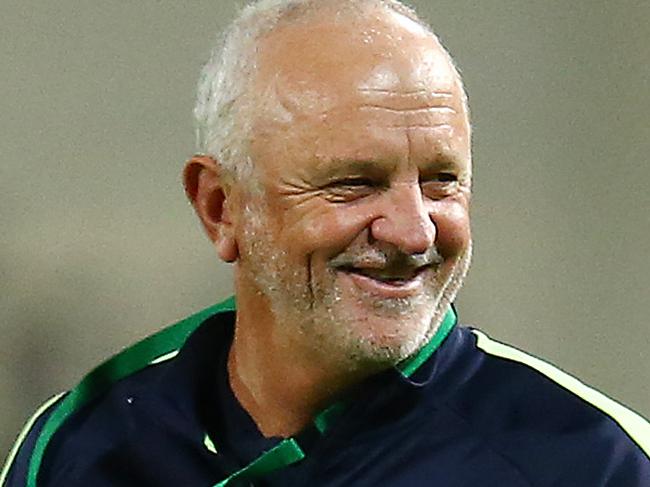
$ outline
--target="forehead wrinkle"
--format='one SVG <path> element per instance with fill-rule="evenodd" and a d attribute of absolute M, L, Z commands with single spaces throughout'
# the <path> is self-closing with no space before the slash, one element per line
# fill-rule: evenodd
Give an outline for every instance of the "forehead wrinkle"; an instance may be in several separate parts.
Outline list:
<path fill-rule="evenodd" d="M 359 87 L 357 91 L 367 94 L 380 94 L 384 95 L 405 97 L 423 95 L 430 95 L 436 97 L 444 97 L 446 98 L 453 97 L 454 93 L 450 91 L 443 91 L 437 90 L 431 91 L 423 88 L 421 89 L 391 89 L 381 88 L 363 87 Z"/>
<path fill-rule="evenodd" d="M 376 126 L 391 129 L 404 129 L 429 130 L 438 131 L 443 130 L 453 132 L 453 125 L 461 115 L 454 107 L 447 105 L 423 106 L 390 106 L 393 104 L 384 103 L 380 104 L 364 104 L 358 107 L 359 112 L 367 114 L 369 123 Z"/>
<path fill-rule="evenodd" d="M 413 129 L 413 130 L 432 131 L 438 131 L 442 130 L 449 131 L 453 131 L 453 125 L 446 123 L 442 123 L 438 124 L 420 124 L 422 125 L 412 124 L 392 125 L 383 127 L 392 130 L 402 130 L 406 129 L 407 131 Z"/>
<path fill-rule="evenodd" d="M 394 113 L 410 114 L 427 113 L 455 114 L 457 113 L 456 109 L 450 106 L 443 105 L 429 106 L 417 108 L 395 108 L 378 104 L 365 104 L 360 107 L 360 110 L 383 111 Z"/>
<path fill-rule="evenodd" d="M 361 87 L 357 90 L 363 93 L 368 93 L 372 94 L 376 93 L 388 95 L 417 95 L 426 93 L 427 91 L 423 89 L 409 90 L 400 90 L 380 88 L 371 88 Z"/>
<path fill-rule="evenodd" d="M 390 89 L 361 87 L 356 90 L 362 101 L 361 110 L 383 110 L 389 112 L 415 114 L 420 113 L 424 114 L 428 112 L 432 114 L 437 113 L 454 115 L 460 112 L 465 112 L 461 94 L 444 89 L 440 90 L 429 90 L 425 89 L 409 90 L 407 86 L 402 89 Z"/>

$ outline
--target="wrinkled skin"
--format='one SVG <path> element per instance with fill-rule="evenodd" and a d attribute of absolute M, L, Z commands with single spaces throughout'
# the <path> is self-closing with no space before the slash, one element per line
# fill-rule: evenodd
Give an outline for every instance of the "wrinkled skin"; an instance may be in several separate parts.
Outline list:
<path fill-rule="evenodd" d="M 410 21 L 398 15 L 379 12 L 362 20 L 336 23 L 320 20 L 280 26 L 263 41 L 255 84 L 255 117 L 252 123 L 251 156 L 255 166 L 254 181 L 246 185 L 226 183 L 206 158 L 195 158 L 186 169 L 186 188 L 222 259 L 235 262 L 238 314 L 235 341 L 228 360 L 231 383 L 237 396 L 265 434 L 287 436 L 299 430 L 317 410 L 356 381 L 411 356 L 432 336 L 460 286 L 469 264 L 471 249 L 469 210 L 471 171 L 470 130 L 461 83 L 437 40 Z"/>

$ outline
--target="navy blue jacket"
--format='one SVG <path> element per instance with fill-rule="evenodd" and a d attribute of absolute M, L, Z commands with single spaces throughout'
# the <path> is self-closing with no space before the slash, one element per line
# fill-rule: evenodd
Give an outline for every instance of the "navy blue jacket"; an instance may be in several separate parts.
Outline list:
<path fill-rule="evenodd" d="M 292 439 L 264 438 L 234 397 L 228 383 L 225 365 L 236 316 L 230 301 L 196 315 L 132 347 L 91 373 L 75 390 L 53 400 L 33 420 L 10 459 L 3 487 L 64 487 L 152 486 L 230 487 L 239 485 L 333 487 L 339 486 L 534 487 L 650 487 L 650 425 L 643 418 L 539 359 L 494 341 L 477 330 L 456 325 L 454 310 L 450 310 L 432 346 L 416 360 L 369 378 L 315 419 L 314 423 Z"/>

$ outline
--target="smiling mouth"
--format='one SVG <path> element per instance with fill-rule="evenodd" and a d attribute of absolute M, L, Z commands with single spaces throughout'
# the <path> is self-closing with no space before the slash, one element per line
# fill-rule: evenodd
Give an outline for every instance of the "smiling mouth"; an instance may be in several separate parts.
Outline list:
<path fill-rule="evenodd" d="M 360 268 L 354 267 L 339 267 L 338 270 L 343 278 L 351 284 L 354 288 L 383 300 L 398 299 L 405 299 L 413 297 L 421 293 L 426 284 L 423 275 L 430 266 L 424 266 L 415 269 L 411 268 L 408 272 L 404 270 L 399 271 L 386 269 Z"/>
<path fill-rule="evenodd" d="M 375 281 L 386 285 L 398 287 L 407 285 L 417 280 L 430 266 L 426 265 L 413 269 L 398 271 L 392 271 L 384 269 L 372 268 L 364 268 L 349 266 L 344 266 L 339 269 L 340 271 Z"/>

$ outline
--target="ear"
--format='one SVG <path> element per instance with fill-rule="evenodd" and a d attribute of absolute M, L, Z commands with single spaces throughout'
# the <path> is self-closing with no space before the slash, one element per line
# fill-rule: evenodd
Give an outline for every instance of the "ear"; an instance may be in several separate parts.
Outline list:
<path fill-rule="evenodd" d="M 219 164 L 210 156 L 195 155 L 186 163 L 183 173 L 183 180 L 186 193 L 204 227 L 205 231 L 215 247 L 220 258 L 226 262 L 234 262 L 239 256 L 233 224 L 230 217 L 230 185 L 226 183 L 225 178 L 221 172 Z"/>

